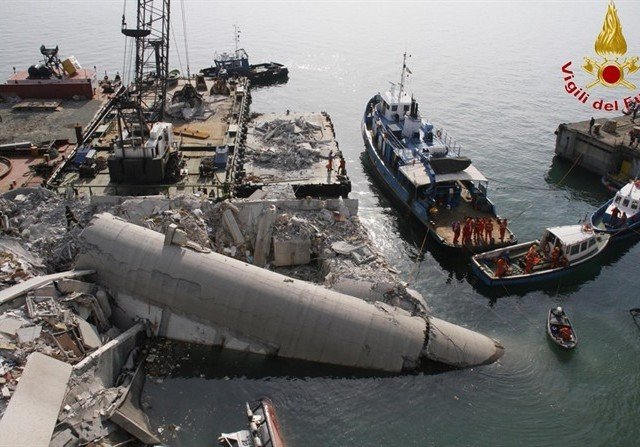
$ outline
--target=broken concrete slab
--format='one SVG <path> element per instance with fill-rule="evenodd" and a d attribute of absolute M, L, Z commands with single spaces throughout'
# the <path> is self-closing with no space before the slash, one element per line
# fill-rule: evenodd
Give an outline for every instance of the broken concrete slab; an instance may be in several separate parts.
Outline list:
<path fill-rule="evenodd" d="M 6 334 L 10 336 L 15 336 L 18 330 L 24 325 L 28 323 L 25 319 L 17 317 L 10 316 L 6 316 L 0 319 L 0 332 Z"/>
<path fill-rule="evenodd" d="M 122 367 L 130 353 L 145 337 L 145 325 L 142 323 L 137 323 L 114 339 L 110 341 L 88 355 L 81 361 L 74 366 L 74 374 L 84 374 L 92 368 L 96 367 L 96 376 L 101 380 L 105 387 L 111 387 L 119 375 Z"/>
<path fill-rule="evenodd" d="M 247 199 L 247 201 L 258 201 L 262 200 L 267 196 L 267 192 L 262 190 L 263 189 L 258 189 L 252 193 Z"/>
<path fill-rule="evenodd" d="M 96 290 L 97 286 L 95 284 L 68 278 L 67 278 L 56 281 L 56 287 L 61 293 L 65 294 L 69 294 L 75 292 L 85 294 L 94 294 Z"/>
<path fill-rule="evenodd" d="M 28 358 L 21 379 L 0 423 L 0 446 L 48 446 L 51 439 L 72 370 L 72 366 L 68 364 L 39 353 L 32 353 Z"/>
<path fill-rule="evenodd" d="M 76 436 L 70 428 L 66 428 L 65 430 L 55 433 L 48 447 L 68 447 L 78 445 L 79 438 Z"/>
<path fill-rule="evenodd" d="M 4 304 L 34 289 L 44 285 L 54 280 L 66 278 L 80 277 L 95 273 L 93 270 L 73 270 L 49 275 L 35 277 L 6 289 L 0 291 L 0 305 Z"/>
<path fill-rule="evenodd" d="M 357 247 L 352 251 L 350 253 L 351 256 L 358 265 L 366 263 L 372 261 L 376 256 L 374 252 L 370 248 L 365 245 L 362 245 Z"/>
<path fill-rule="evenodd" d="M 309 239 L 289 240 L 281 240 L 273 238 L 274 256 L 273 265 L 277 267 L 283 266 L 306 265 L 311 261 L 311 242 Z"/>
<path fill-rule="evenodd" d="M 114 411 L 110 418 L 110 420 L 146 445 L 158 445 L 162 442 L 152 433 L 148 417 L 140 408 L 140 397 L 145 380 L 144 367 L 139 365 L 133 378 L 125 399 L 121 406 Z"/>
<path fill-rule="evenodd" d="M 332 244 L 331 247 L 332 250 L 339 254 L 347 255 L 351 253 L 352 251 L 356 250 L 357 246 L 355 246 L 344 241 L 337 241 Z"/>
<path fill-rule="evenodd" d="M 86 348 L 91 350 L 96 349 L 102 346 L 99 334 L 96 327 L 81 318 L 77 318 L 78 326 L 79 333 L 83 343 Z"/>
<path fill-rule="evenodd" d="M 17 334 L 19 343 L 28 343 L 33 341 L 40 337 L 42 329 L 42 325 L 34 325 L 36 326 L 25 327 L 18 329 L 16 333 Z"/>

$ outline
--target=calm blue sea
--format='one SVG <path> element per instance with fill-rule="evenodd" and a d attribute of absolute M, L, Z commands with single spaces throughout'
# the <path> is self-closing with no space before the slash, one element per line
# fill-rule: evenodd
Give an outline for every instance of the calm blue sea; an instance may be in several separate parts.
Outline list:
<path fill-rule="evenodd" d="M 214 445 L 218 433 L 244 427 L 243 402 L 267 394 L 275 403 L 290 446 L 630 446 L 640 444 L 638 412 L 640 405 L 640 332 L 627 310 L 640 305 L 639 245 L 634 241 L 613 245 L 598 263 L 543 290 L 501 290 L 490 292 L 477 286 L 465 259 L 452 259 L 430 246 L 424 254 L 418 253 L 425 233 L 411 218 L 396 211 L 363 167 L 360 122 L 365 104 L 372 95 L 399 80 L 403 52 L 411 53 L 409 89 L 416 95 L 423 115 L 452 132 L 476 166 L 491 180 L 489 191 L 501 215 L 511 218 L 513 229 L 522 241 L 537 238 L 545 226 L 575 223 L 609 197 L 598 177 L 553 158 L 557 124 L 607 115 L 590 109 L 565 92 L 561 66 L 571 60 L 580 84 L 590 80 L 579 68 L 584 56 L 596 57 L 593 44 L 602 26 L 607 1 L 581 2 L 368 2 L 172 1 L 172 68 L 195 72 L 212 63 L 214 52 L 233 49 L 233 23 L 241 27 L 242 44 L 255 63 L 272 60 L 288 65 L 291 79 L 284 85 L 254 91 L 252 111 L 327 111 L 332 117 L 354 186 L 352 196 L 361 200 L 361 216 L 376 245 L 427 299 L 437 316 L 502 340 L 507 352 L 498 363 L 484 367 L 441 373 L 384 377 L 347 375 L 241 356 L 204 351 L 184 360 L 180 375 L 146 387 L 153 423 L 181 425 L 178 436 L 167 441 L 176 446 Z M 13 66 L 24 69 L 38 59 L 40 44 L 59 45 L 64 55 L 74 54 L 81 64 L 114 74 L 124 68 L 124 42 L 120 29 L 123 1 L 3 1 L 1 18 L 0 77 L 9 76 Z M 544 327 L 549 306 L 564 305 L 573 320 L 581 343 L 573 353 L 560 352 L 548 342 Z M 640 2 L 616 2 L 628 46 L 627 56 L 640 55 Z M 590 96 L 613 100 L 640 91 L 595 87 Z M 187 26 L 188 59 L 183 36 L 182 5 Z M 125 9 L 132 24 L 134 1 L 129 0 Z M 640 71 L 628 79 L 640 85 Z"/>

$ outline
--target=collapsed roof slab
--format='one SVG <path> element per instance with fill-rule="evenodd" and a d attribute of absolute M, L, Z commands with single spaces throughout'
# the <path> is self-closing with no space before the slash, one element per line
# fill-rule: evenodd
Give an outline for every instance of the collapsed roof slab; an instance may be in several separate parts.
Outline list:
<path fill-rule="evenodd" d="M 49 444 L 72 370 L 71 365 L 37 352 L 29 355 L 24 371 L 15 393 L 9 404 L 5 413 L 0 422 L 0 446 L 44 446 Z"/>
<path fill-rule="evenodd" d="M 83 245 L 77 268 L 96 269 L 98 280 L 115 293 L 134 297 L 149 304 L 202 321 L 242 339 L 274 347 L 277 356 L 367 369 L 395 372 L 416 368 L 426 354 L 428 343 L 427 319 L 390 306 L 375 306 L 357 298 L 288 277 L 214 253 L 201 253 L 175 245 L 165 245 L 162 234 L 126 222 L 107 213 L 96 215 L 82 233 Z M 481 364 L 499 357 L 502 352 L 493 340 L 480 334 L 471 332 L 483 349 L 480 353 L 474 351 L 460 364 Z"/>

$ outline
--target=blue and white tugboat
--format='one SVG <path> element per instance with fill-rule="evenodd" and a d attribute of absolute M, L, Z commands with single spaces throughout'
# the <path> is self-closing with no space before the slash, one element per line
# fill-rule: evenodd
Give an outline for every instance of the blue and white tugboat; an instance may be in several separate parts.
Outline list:
<path fill-rule="evenodd" d="M 376 174 L 398 202 L 413 213 L 426 227 L 438 243 L 445 247 L 464 248 L 474 252 L 510 245 L 517 241 L 506 225 L 506 220 L 498 220 L 494 204 L 487 197 L 488 181 L 467 157 L 460 156 L 460 150 L 443 129 L 437 129 L 420 115 L 417 101 L 403 89 L 407 70 L 405 52 L 400 84 L 381 94 L 377 94 L 367 103 L 362 124 L 362 132 L 368 157 Z M 470 219 L 491 222 L 485 237 L 464 239 L 462 234 L 455 242 L 454 229 L 458 222 L 461 227 Z M 501 223 L 505 227 L 500 231 Z"/>
<path fill-rule="evenodd" d="M 617 238 L 627 235 L 640 233 L 640 180 L 630 181 L 617 192 L 613 198 L 608 201 L 592 214 L 591 219 L 591 224 L 594 228 L 596 232 L 605 233 Z"/>

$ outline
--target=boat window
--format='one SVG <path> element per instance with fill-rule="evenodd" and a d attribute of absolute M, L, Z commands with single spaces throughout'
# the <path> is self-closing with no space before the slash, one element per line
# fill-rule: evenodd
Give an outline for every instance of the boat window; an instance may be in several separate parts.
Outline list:
<path fill-rule="evenodd" d="M 408 105 L 404 105 L 404 111 L 406 112 L 410 110 L 410 106 Z"/>
<path fill-rule="evenodd" d="M 579 251 L 580 247 L 577 243 L 576 245 L 571 246 L 571 249 L 570 254 L 573 255 L 577 254 Z"/>
<path fill-rule="evenodd" d="M 392 107 L 391 105 L 391 110 L 393 111 L 397 111 L 397 105 L 393 105 Z"/>
<path fill-rule="evenodd" d="M 622 206 L 625 207 L 627 207 L 629 204 L 629 199 L 627 198 L 622 202 Z"/>
<path fill-rule="evenodd" d="M 637 210 L 638 206 L 638 201 L 633 201 L 631 204 L 631 209 L 633 210 Z"/>
<path fill-rule="evenodd" d="M 618 204 L 620 203 L 621 198 L 620 196 L 616 196 L 614 201 L 617 205 Z"/>
<path fill-rule="evenodd" d="M 593 246 L 596 242 L 595 238 L 591 238 L 589 241 L 589 247 Z"/>
<path fill-rule="evenodd" d="M 584 241 L 581 245 L 580 251 L 585 251 L 587 249 L 588 245 L 588 241 Z"/>

